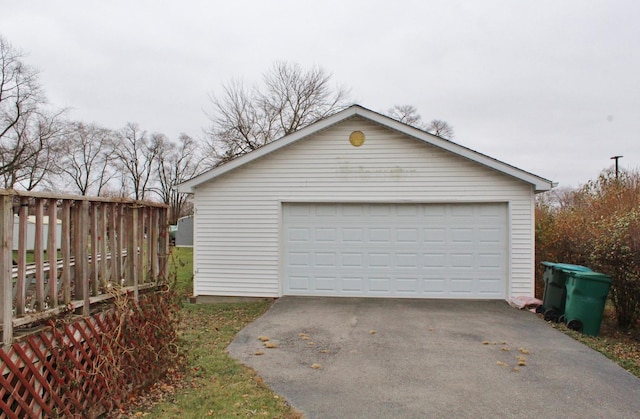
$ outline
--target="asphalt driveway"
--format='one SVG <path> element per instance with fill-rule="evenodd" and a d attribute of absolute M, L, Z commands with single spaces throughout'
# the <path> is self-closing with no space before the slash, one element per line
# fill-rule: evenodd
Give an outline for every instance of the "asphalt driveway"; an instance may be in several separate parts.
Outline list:
<path fill-rule="evenodd" d="M 537 418 L 552 417 L 589 418 L 638 418 L 640 414 L 640 380 L 596 352 L 552 328 L 534 314 L 513 309 L 504 301 L 472 301 L 282 297 L 263 316 L 240 332 L 228 348 L 230 355 L 256 370 L 271 388 L 310 418 L 481 418 L 488 417 Z M 267 337 L 278 347 L 267 349 L 259 337 Z"/>

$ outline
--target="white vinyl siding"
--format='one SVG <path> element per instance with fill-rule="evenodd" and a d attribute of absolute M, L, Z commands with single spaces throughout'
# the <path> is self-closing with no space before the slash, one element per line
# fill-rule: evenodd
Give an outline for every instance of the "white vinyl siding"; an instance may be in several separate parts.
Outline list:
<path fill-rule="evenodd" d="M 299 141 L 198 186 L 195 192 L 195 295 L 282 296 L 282 205 L 287 202 L 332 203 L 463 203 L 501 202 L 507 203 L 509 259 L 508 263 L 509 279 L 507 295 L 533 295 L 533 189 L 532 185 L 356 116 Z M 353 130 L 363 131 L 367 137 L 363 146 L 354 148 L 347 139 Z"/>

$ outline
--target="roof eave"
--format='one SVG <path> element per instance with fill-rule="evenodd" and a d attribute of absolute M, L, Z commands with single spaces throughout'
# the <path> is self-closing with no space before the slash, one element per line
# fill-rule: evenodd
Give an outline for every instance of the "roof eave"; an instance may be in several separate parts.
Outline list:
<path fill-rule="evenodd" d="M 357 105 L 352 106 L 278 140 L 267 144 L 260 148 L 204 173 L 177 186 L 177 191 L 185 193 L 194 193 L 198 186 L 235 169 L 243 165 L 287 146 L 305 137 L 312 135 L 346 119 L 356 116 L 360 116 L 399 132 L 488 167 L 533 185 L 535 193 L 545 192 L 556 186 L 553 182 L 500 161 L 451 141 L 411 126 Z"/>

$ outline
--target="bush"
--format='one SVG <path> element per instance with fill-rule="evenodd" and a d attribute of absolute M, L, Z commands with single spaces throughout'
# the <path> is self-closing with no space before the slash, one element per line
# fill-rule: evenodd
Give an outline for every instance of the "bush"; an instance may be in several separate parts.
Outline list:
<path fill-rule="evenodd" d="M 605 171 L 597 180 L 589 182 L 578 190 L 558 190 L 540 196 L 536 205 L 536 257 L 538 264 L 545 260 L 585 265 L 612 277 L 611 299 L 615 308 L 618 325 L 625 328 L 635 325 L 640 317 L 640 174 L 636 172 L 623 172 L 618 178 L 610 171 Z M 537 277 L 542 278 L 540 269 Z"/>

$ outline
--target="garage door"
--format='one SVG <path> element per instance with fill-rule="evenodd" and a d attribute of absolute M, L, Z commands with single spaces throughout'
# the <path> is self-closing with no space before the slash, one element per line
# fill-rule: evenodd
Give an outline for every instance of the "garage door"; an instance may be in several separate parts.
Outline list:
<path fill-rule="evenodd" d="M 289 295 L 438 298 L 465 298 L 504 299 L 506 294 L 507 260 L 507 206 L 501 203 L 475 204 L 303 204 L 287 203 L 283 205 L 284 221 L 284 294 Z"/>

